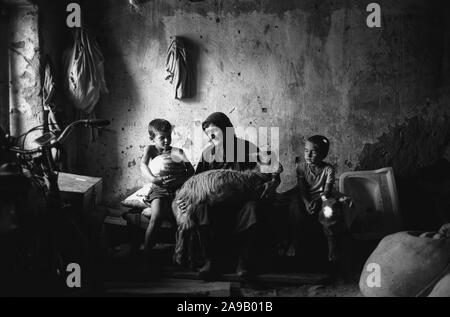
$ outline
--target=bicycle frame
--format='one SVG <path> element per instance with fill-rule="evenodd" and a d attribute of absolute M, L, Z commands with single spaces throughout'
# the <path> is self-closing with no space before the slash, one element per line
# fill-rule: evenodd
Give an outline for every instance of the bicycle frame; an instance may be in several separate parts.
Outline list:
<path fill-rule="evenodd" d="M 37 257 L 31 260 L 36 267 L 31 269 L 41 273 L 42 266 L 49 266 L 43 269 L 44 274 L 49 274 L 51 280 L 43 288 L 47 287 L 50 294 L 58 291 L 65 287 L 65 279 L 66 269 L 63 257 L 62 253 L 72 252 L 60 249 L 65 247 L 64 243 L 70 243 L 71 246 L 81 243 L 77 254 L 86 259 L 88 251 L 87 241 L 82 232 L 66 212 L 63 206 L 58 184 L 58 172 L 56 168 L 51 149 L 57 146 L 63 144 L 74 129 L 79 126 L 101 127 L 110 123 L 104 120 L 81 120 L 70 124 L 58 137 L 51 132 L 45 133 L 42 137 L 38 138 L 38 147 L 34 149 L 25 149 L 18 147 L 10 147 L 9 150 L 15 153 L 20 157 L 21 169 L 21 173 L 25 174 L 27 169 L 31 175 L 31 179 L 44 178 L 47 182 L 45 189 L 45 212 L 44 219 L 40 219 L 40 223 L 44 223 L 44 228 L 38 228 L 36 233 L 24 233 L 25 239 L 32 239 L 37 238 L 49 243 L 49 245 L 41 246 L 36 248 Z M 46 250 L 44 255 L 38 254 L 42 249 Z M 40 180 L 38 186 L 41 190 L 42 183 Z M 67 228 L 69 233 L 66 233 L 62 228 Z M 65 236 L 62 240 L 61 233 Z M 72 237 L 70 233 L 77 235 Z M 28 132 L 22 136 L 27 136 Z M 34 245 L 31 240 L 30 245 Z M 29 131 L 35 131 L 35 128 Z"/>

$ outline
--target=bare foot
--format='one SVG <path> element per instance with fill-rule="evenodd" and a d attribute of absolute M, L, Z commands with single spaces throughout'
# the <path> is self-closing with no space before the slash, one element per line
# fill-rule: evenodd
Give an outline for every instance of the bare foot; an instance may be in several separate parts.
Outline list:
<path fill-rule="evenodd" d="M 151 216 L 151 208 L 147 208 L 142 211 L 142 215 L 148 218 L 152 217 Z"/>

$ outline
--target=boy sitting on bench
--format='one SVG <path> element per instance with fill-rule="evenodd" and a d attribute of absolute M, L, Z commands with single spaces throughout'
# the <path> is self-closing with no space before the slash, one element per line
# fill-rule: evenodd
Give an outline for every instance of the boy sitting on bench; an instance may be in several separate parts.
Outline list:
<path fill-rule="evenodd" d="M 172 212 L 171 203 L 175 196 L 176 190 L 180 188 L 186 180 L 190 178 L 194 173 L 193 167 L 186 157 L 182 149 L 171 147 L 171 141 L 172 125 L 167 120 L 161 119 L 156 119 L 150 122 L 148 130 L 151 144 L 146 147 L 145 152 L 140 165 L 142 175 L 146 181 L 150 183 L 150 189 L 144 201 L 149 207 L 143 211 L 143 215 L 150 218 L 150 221 L 145 234 L 145 254 L 149 260 L 151 251 L 155 243 L 155 233 L 163 218 L 170 218 L 174 216 Z"/>

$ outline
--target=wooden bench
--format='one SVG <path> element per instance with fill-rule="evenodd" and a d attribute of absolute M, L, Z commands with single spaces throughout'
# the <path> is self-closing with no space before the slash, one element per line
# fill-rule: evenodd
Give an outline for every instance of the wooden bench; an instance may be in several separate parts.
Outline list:
<path fill-rule="evenodd" d="M 142 215 L 143 210 L 150 207 L 144 202 L 144 199 L 149 190 L 147 186 L 145 186 L 121 202 L 121 205 L 126 208 L 128 208 L 128 212 L 123 216 L 127 223 L 139 228 L 146 229 L 149 223 L 149 218 Z M 176 224 L 168 221 L 163 221 L 162 228 L 165 229 L 169 229 L 174 228 L 175 225 Z"/>
<path fill-rule="evenodd" d="M 118 223 L 127 227 L 132 250 L 139 250 L 140 245 L 143 240 L 143 235 L 149 224 L 150 218 L 142 215 L 142 211 L 149 207 L 143 201 L 149 189 L 145 186 L 121 202 L 121 204 L 126 211 L 121 214 L 121 220 L 110 220 L 111 222 Z M 161 225 L 162 232 L 160 232 L 158 242 L 162 242 L 168 244 L 175 244 L 175 239 L 176 223 L 164 220 Z"/>

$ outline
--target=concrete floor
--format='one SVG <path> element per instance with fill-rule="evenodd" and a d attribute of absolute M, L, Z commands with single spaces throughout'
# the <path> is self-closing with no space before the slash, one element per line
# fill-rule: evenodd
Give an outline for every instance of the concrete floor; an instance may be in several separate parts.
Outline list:
<path fill-rule="evenodd" d="M 187 271 L 172 271 L 165 266 L 162 270 L 149 279 L 143 278 L 138 269 L 130 268 L 128 245 L 122 245 L 114 250 L 109 259 L 112 266 L 108 279 L 109 284 L 108 291 L 115 295 L 160 297 L 171 296 L 197 296 L 226 297 L 341 297 L 361 297 L 358 285 L 359 274 L 355 273 L 346 279 L 337 280 L 333 282 L 329 281 L 324 274 L 317 274 L 306 272 L 285 273 L 286 276 L 279 272 L 275 276 L 268 274 L 258 282 L 252 284 L 239 281 L 234 274 L 225 274 L 220 281 L 212 282 L 205 282 L 198 280 L 195 273 Z M 305 285 L 300 281 L 305 280 Z"/>
<path fill-rule="evenodd" d="M 243 297 L 361 297 L 357 281 L 339 281 L 330 285 L 304 285 L 296 287 L 291 286 L 287 287 L 281 287 L 263 290 L 257 290 L 249 288 L 242 288 L 241 291 Z"/>

